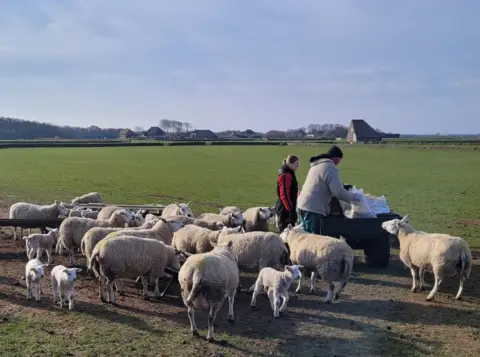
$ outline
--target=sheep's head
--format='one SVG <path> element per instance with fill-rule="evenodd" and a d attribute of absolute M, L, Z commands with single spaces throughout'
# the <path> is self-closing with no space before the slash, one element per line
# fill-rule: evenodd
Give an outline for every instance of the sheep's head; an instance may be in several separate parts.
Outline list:
<path fill-rule="evenodd" d="M 307 233 L 304 228 L 303 223 L 301 223 L 293 227 L 291 224 L 288 224 L 288 225 L 280 235 L 280 236 L 284 242 L 284 243 L 288 243 L 288 239 L 290 234 L 293 232 Z"/>
<path fill-rule="evenodd" d="M 175 202 L 175 204 L 177 207 L 177 213 L 178 215 L 182 215 L 193 218 L 194 217 L 192 212 L 189 206 L 191 202 L 185 203 L 180 203 Z"/>
<path fill-rule="evenodd" d="M 297 280 L 301 278 L 301 273 L 300 269 L 304 269 L 302 265 L 286 265 L 285 268 L 285 270 L 287 270 L 291 273 L 292 277 L 292 279 Z"/>
<path fill-rule="evenodd" d="M 260 207 L 258 211 L 258 217 L 263 220 L 267 220 L 271 218 L 273 215 L 272 211 L 267 207 Z"/>
<path fill-rule="evenodd" d="M 237 262 L 237 260 L 233 250 L 233 242 L 234 241 L 230 240 L 227 242 L 223 242 L 219 244 L 214 247 L 213 251 L 218 252 L 229 257 L 233 261 Z"/>
<path fill-rule="evenodd" d="M 42 279 L 45 275 L 44 271 L 44 267 L 48 266 L 48 264 L 43 264 L 38 266 L 30 268 L 30 269 L 28 273 L 33 279 L 33 280 L 37 280 Z"/>
<path fill-rule="evenodd" d="M 226 207 L 219 209 L 220 214 L 225 216 L 233 212 L 238 213 L 242 213 L 242 210 L 239 208 L 235 206 L 226 206 Z"/>
<path fill-rule="evenodd" d="M 216 222 L 215 223 L 215 230 L 220 230 L 218 231 L 224 230 L 222 229 L 226 226 L 222 223 L 224 222 L 218 221 Z"/>
<path fill-rule="evenodd" d="M 184 227 L 184 225 L 183 221 L 179 220 L 172 219 L 170 220 L 166 220 L 166 221 L 169 225 L 171 228 L 173 232 L 175 232 L 179 230 Z"/>
<path fill-rule="evenodd" d="M 68 281 L 70 282 L 74 282 L 76 281 L 77 273 L 81 272 L 83 270 L 80 268 L 64 268 L 62 271 L 63 278 Z"/>
<path fill-rule="evenodd" d="M 230 221 L 232 226 L 241 226 L 244 222 L 244 218 L 242 213 L 238 212 L 231 212 L 226 216 L 229 216 Z"/>
<path fill-rule="evenodd" d="M 409 217 L 410 216 L 406 215 L 400 220 L 401 219 L 393 219 L 382 223 L 382 229 L 393 235 L 399 236 L 398 235 L 398 234 L 401 228 L 403 228 L 407 223 L 408 225 Z"/>
<path fill-rule="evenodd" d="M 70 209 L 66 208 L 63 202 L 59 203 L 56 200 L 55 203 L 57 207 L 58 212 L 58 216 L 68 216 L 70 212 Z"/>
<path fill-rule="evenodd" d="M 238 226 L 234 228 L 229 228 L 225 226 L 224 226 L 221 231 L 221 234 L 224 235 L 236 234 L 241 232 L 242 228 L 241 226 Z"/>
<path fill-rule="evenodd" d="M 118 209 L 113 213 L 111 217 L 115 217 L 118 218 L 123 219 L 124 223 L 130 225 L 132 221 L 134 221 L 135 218 L 134 213 L 126 209 Z"/>
<path fill-rule="evenodd" d="M 52 234 L 55 238 L 56 240 L 58 237 L 58 233 L 59 229 L 58 228 L 54 228 L 46 227 L 45 228 L 49 233 L 53 233 Z"/>
<path fill-rule="evenodd" d="M 134 227 L 138 227 L 144 224 L 145 223 L 145 219 L 142 214 L 140 209 L 135 213 L 136 212 L 132 212 L 132 219 L 130 223 L 130 225 Z"/>
<path fill-rule="evenodd" d="M 183 251 L 174 249 L 171 247 L 167 246 L 168 248 L 166 249 L 172 249 L 174 250 L 174 254 L 173 255 L 169 261 L 167 265 L 168 265 L 168 267 L 177 272 L 179 271 L 181 267 L 180 260 L 181 259 L 179 259 L 182 254 L 182 252 Z"/>

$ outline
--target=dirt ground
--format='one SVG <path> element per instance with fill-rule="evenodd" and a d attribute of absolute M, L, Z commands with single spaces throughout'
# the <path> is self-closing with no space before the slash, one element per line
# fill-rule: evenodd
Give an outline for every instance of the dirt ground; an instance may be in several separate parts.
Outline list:
<path fill-rule="evenodd" d="M 25 255 L 23 241 L 13 241 L 11 228 L 3 228 L 0 235 L 0 356 L 211 356 L 299 356 L 306 357 L 389 356 L 393 357 L 414 356 L 477 356 L 480 349 L 480 261 L 477 253 L 471 278 L 466 285 L 463 302 L 454 300 L 458 285 L 457 279 L 446 279 L 434 302 L 429 303 L 424 300 L 428 292 L 410 293 L 411 277 L 395 254 L 388 269 L 377 270 L 366 267 L 362 256 L 356 257 L 353 276 L 338 304 L 325 305 L 326 285 L 318 280 L 315 294 L 308 293 L 309 285 L 305 284 L 300 295 L 292 291 L 288 311 L 275 320 L 266 296 L 259 296 L 255 311 L 250 308 L 250 294 L 243 292 L 235 301 L 235 324 L 227 324 L 227 305 L 226 301 L 217 317 L 216 338 L 221 341 L 213 344 L 205 341 L 207 321 L 205 312 L 196 312 L 197 323 L 201 329 L 201 338 L 191 337 L 187 314 L 179 296 L 178 284 L 173 285 L 168 296 L 156 301 L 142 300 L 140 287 L 132 281 L 124 281 L 126 294 L 117 298 L 119 308 L 102 304 L 98 298 L 97 282 L 82 271 L 76 286 L 75 311 L 71 312 L 53 305 L 49 277 L 52 266 L 47 267 L 41 303 L 26 299 L 25 281 L 21 279 L 27 259 Z M 242 274 L 242 286 L 249 286 L 254 280 L 254 274 Z M 54 264 L 68 265 L 67 256 L 53 256 Z M 431 288 L 432 276 L 426 274 L 427 285 Z M 81 256 L 77 262 L 83 267 L 86 260 Z"/>

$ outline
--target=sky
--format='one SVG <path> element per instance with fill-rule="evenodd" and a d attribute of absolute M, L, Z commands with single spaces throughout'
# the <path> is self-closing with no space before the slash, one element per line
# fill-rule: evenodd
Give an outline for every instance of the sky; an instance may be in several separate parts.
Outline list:
<path fill-rule="evenodd" d="M 305 126 L 311 123 L 336 123 L 347 125 L 351 119 L 363 118 L 372 126 L 388 132 L 416 134 L 480 133 L 480 26 L 478 20 L 480 0 L 421 0 L 386 1 L 382 0 L 168 0 L 0 0 L 0 115 L 64 125 L 128 128 L 156 126 L 162 118 L 191 123 L 195 129 L 280 130 Z"/>

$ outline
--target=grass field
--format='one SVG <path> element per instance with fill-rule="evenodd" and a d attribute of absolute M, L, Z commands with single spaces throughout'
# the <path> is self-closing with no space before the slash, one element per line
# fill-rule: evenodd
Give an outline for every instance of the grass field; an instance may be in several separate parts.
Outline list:
<path fill-rule="evenodd" d="M 0 274 L 0 356 L 207 356 L 220 350 L 226 356 L 423 356 L 475 356 L 480 348 L 479 333 L 480 273 L 477 259 L 462 302 L 454 302 L 453 296 L 458 286 L 455 279 L 445 281 L 436 302 L 425 303 L 426 293 L 410 294 L 411 276 L 395 256 L 388 270 L 367 269 L 360 254 L 355 263 L 355 274 L 339 304 L 327 305 L 321 303 L 327 291 L 321 282 L 315 295 L 294 293 L 287 313 L 274 323 L 268 301 L 259 297 L 260 311 L 249 311 L 249 294 L 240 295 L 235 304 L 237 322 L 233 325 L 226 324 L 226 306 L 218 313 L 216 334 L 227 341 L 226 346 L 211 345 L 201 340 L 191 338 L 186 310 L 176 295 L 158 303 L 144 302 L 137 287 L 133 283 L 125 296 L 119 298 L 120 308 L 104 306 L 97 299 L 96 282 L 85 275 L 80 277 L 76 312 L 70 313 L 52 305 L 49 284 L 45 289 L 41 304 L 25 300 L 24 282 L 19 280 L 26 260 L 22 243 L 12 243 L 10 231 L 4 230 L 0 247 L 0 258 L 4 272 Z M 283 157 L 292 152 L 302 158 L 298 178 L 301 186 L 308 168 L 308 158 L 325 150 L 329 146 L 299 146 L 238 147 L 234 146 L 7 149 L 0 151 L 0 198 L 4 204 L 3 215 L 10 203 L 23 200 L 49 204 L 53 199 L 66 200 L 90 191 L 99 191 L 108 203 L 170 203 L 174 201 L 192 201 L 193 213 L 214 212 L 224 205 L 253 206 L 274 204 L 276 174 Z M 480 249 L 480 154 L 476 152 L 438 151 L 345 146 L 345 157 L 340 166 L 342 180 L 376 195 L 385 195 L 392 209 L 402 214 L 409 214 L 414 227 L 421 230 L 446 232 L 465 237 L 475 251 Z M 197 323 L 206 329 L 206 314 L 199 313 Z M 54 257 L 59 263 L 68 264 L 64 257 Z M 427 284 L 433 280 L 427 273 Z"/>

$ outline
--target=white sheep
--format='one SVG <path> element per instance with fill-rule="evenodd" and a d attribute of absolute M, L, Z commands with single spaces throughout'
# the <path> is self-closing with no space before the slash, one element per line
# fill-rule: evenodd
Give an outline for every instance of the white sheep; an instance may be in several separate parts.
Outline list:
<path fill-rule="evenodd" d="M 191 202 L 185 203 L 179 203 L 175 202 L 175 203 L 167 205 L 162 211 L 161 217 L 165 218 L 176 215 L 184 215 L 188 217 L 194 217 L 194 216 L 189 206 Z"/>
<path fill-rule="evenodd" d="M 146 214 L 145 219 L 146 222 L 149 221 L 159 218 L 157 217 L 159 216 L 151 213 L 147 213 L 149 214 Z"/>
<path fill-rule="evenodd" d="M 212 250 L 217 243 L 221 231 L 214 231 L 207 228 L 200 227 L 193 224 L 188 224 L 174 233 L 171 245 L 176 249 L 185 252 L 193 254 L 200 253 L 205 253 Z"/>
<path fill-rule="evenodd" d="M 234 300 L 239 280 L 239 272 L 232 246 L 232 240 L 225 244 L 217 245 L 211 252 L 192 255 L 182 253 L 188 257 L 179 271 L 178 278 L 181 289 L 181 294 L 184 304 L 188 310 L 188 316 L 190 321 L 192 334 L 195 336 L 199 335 L 194 316 L 195 309 L 209 309 L 207 340 L 211 342 L 215 340 L 214 333 L 214 327 L 216 316 L 224 301 L 225 297 L 228 297 L 229 304 L 228 313 L 228 322 L 234 323 Z"/>
<path fill-rule="evenodd" d="M 165 275 L 165 268 L 169 267 L 177 272 L 180 268 L 178 256 L 181 251 L 175 251 L 173 247 L 169 246 L 158 240 L 124 235 L 111 238 L 105 238 L 96 245 L 88 262 L 88 269 L 93 270 L 96 276 L 99 276 L 99 294 L 102 301 L 106 301 L 103 297 L 103 281 L 102 277 L 106 279 L 107 283 L 107 297 L 106 302 L 117 304 L 113 290 L 113 285 L 118 278 L 134 278 L 141 276 L 143 288 L 143 295 L 145 299 L 149 299 L 147 287 L 147 278 L 152 277 L 155 282 L 155 296 L 160 296 L 159 287 L 159 278 Z"/>
<path fill-rule="evenodd" d="M 293 228 L 290 223 L 280 235 L 284 242 L 289 245 L 290 253 L 290 258 L 293 264 L 304 266 L 304 271 L 311 271 L 311 287 L 310 292 L 314 293 L 315 287 L 315 283 L 317 274 L 328 283 L 328 290 L 326 302 L 331 303 L 332 299 L 337 300 L 347 284 L 350 277 L 353 265 L 353 250 L 344 240 L 322 235 L 307 233 L 301 223 Z M 340 281 L 340 287 L 334 295 L 335 286 L 333 281 Z M 300 290 L 302 278 L 300 279 L 296 290 L 297 294 Z"/>
<path fill-rule="evenodd" d="M 290 266 L 286 264 L 284 271 L 279 271 L 269 267 L 266 267 L 261 270 L 254 285 L 249 291 L 253 290 L 253 293 L 251 301 L 251 307 L 255 309 L 257 296 L 263 291 L 266 290 L 273 312 L 274 318 L 279 318 L 279 312 L 285 311 L 287 307 L 287 303 L 289 299 L 288 291 L 293 280 L 301 279 L 301 273 L 300 269 L 304 266 L 296 265 Z"/>
<path fill-rule="evenodd" d="M 47 233 L 35 233 L 22 237 L 25 241 L 26 247 L 26 254 L 29 259 L 33 259 L 35 251 L 36 253 L 36 258 L 39 259 L 41 258 L 43 251 L 46 251 L 48 263 L 52 263 L 51 255 L 52 249 L 56 242 L 58 237 L 58 228 L 51 229 L 53 228 L 46 227 Z"/>
<path fill-rule="evenodd" d="M 9 219 L 36 219 L 45 220 L 56 219 L 60 216 L 68 216 L 70 210 L 61 203 L 59 203 L 55 200 L 53 204 L 47 205 L 37 205 L 32 203 L 22 202 L 18 202 L 14 204 L 10 207 L 9 214 Z M 15 226 L 13 230 L 14 235 L 14 239 L 17 240 L 17 232 Z M 23 228 L 20 228 L 20 233 L 23 237 Z M 29 234 L 31 234 L 31 230 L 29 228 Z"/>
<path fill-rule="evenodd" d="M 209 222 L 221 222 L 225 227 L 232 228 L 242 226 L 244 221 L 244 218 L 242 213 L 235 212 L 231 212 L 226 215 L 222 215 L 214 213 L 203 213 L 196 218 L 202 220 Z"/>
<path fill-rule="evenodd" d="M 44 277 L 44 267 L 48 266 L 48 264 L 44 264 L 38 259 L 32 259 L 28 261 L 25 267 L 25 277 L 27 293 L 27 300 L 31 299 L 33 284 L 36 287 L 35 298 L 37 302 L 41 300 L 40 296 L 41 292 L 41 284 Z"/>
<path fill-rule="evenodd" d="M 81 241 L 85 233 L 90 229 L 94 227 L 123 227 L 134 219 L 132 213 L 129 211 L 124 209 L 115 211 L 109 219 L 105 220 L 95 220 L 87 218 L 77 217 L 67 217 L 61 224 L 59 230 L 59 237 L 56 249 L 56 254 L 61 254 L 63 249 L 64 248 L 68 250 L 70 254 L 70 261 L 72 266 L 76 266 L 76 260 L 74 256 L 74 248 L 81 248 Z"/>
<path fill-rule="evenodd" d="M 244 221 L 243 225 L 245 232 L 260 231 L 269 231 L 269 220 L 273 217 L 275 212 L 274 208 L 264 207 L 253 207 L 249 208 L 243 212 Z"/>
<path fill-rule="evenodd" d="M 114 212 L 119 209 L 123 209 L 121 207 L 114 205 L 107 205 L 109 206 L 102 207 L 99 212 L 98 215 L 97 219 L 108 219 L 113 213 Z"/>
<path fill-rule="evenodd" d="M 218 231 L 223 229 L 224 225 L 221 221 L 208 221 L 196 218 L 189 217 L 182 215 L 173 215 L 175 216 L 170 216 L 166 219 L 167 221 L 171 220 L 175 220 L 182 221 L 185 225 L 189 224 L 193 224 L 194 225 L 212 230 Z"/>
<path fill-rule="evenodd" d="M 51 283 L 52 287 L 53 303 L 57 303 L 57 296 L 59 299 L 59 304 L 62 309 L 64 302 L 68 301 L 69 306 L 69 310 L 73 310 L 74 306 L 73 299 L 75 295 L 75 289 L 76 275 L 83 270 L 79 268 L 67 268 L 62 265 L 57 265 L 52 269 L 51 274 Z"/>
<path fill-rule="evenodd" d="M 111 205 L 109 206 L 103 207 L 98 213 L 97 217 L 94 219 L 106 219 L 110 218 L 113 213 L 118 210 L 122 210 L 125 209 L 118 206 L 112 205 Z M 141 209 L 137 210 L 137 212 L 132 211 L 134 210 L 126 209 L 131 212 L 134 218 L 129 224 L 129 226 L 136 227 L 140 226 L 144 224 L 146 220 L 145 219 L 141 213 Z"/>
<path fill-rule="evenodd" d="M 102 204 L 104 203 L 103 199 L 99 193 L 97 192 L 92 192 L 76 197 L 70 201 L 72 206 L 76 206 L 80 204 L 86 204 L 93 203 Z"/>
<path fill-rule="evenodd" d="M 236 206 L 226 206 L 226 207 L 219 209 L 220 216 L 221 215 L 228 215 L 228 213 L 233 213 L 231 212 L 238 213 L 243 213 L 242 209 Z"/>
<path fill-rule="evenodd" d="M 412 226 L 408 224 L 409 219 L 408 214 L 401 219 L 395 219 L 383 222 L 382 227 L 384 230 L 398 237 L 400 244 L 400 251 L 399 256 L 402 261 L 411 271 L 413 281 L 412 292 L 417 292 L 417 278 L 419 278 L 419 291 L 425 287 L 424 278 L 424 271 L 433 272 L 435 280 L 434 286 L 425 300 L 432 301 L 437 292 L 444 277 L 451 277 L 459 275 L 459 289 L 455 298 L 457 300 L 461 300 L 465 281 L 469 278 L 472 266 L 472 255 L 468 244 L 463 238 L 439 233 L 426 233 L 422 231 L 416 231 Z"/>

